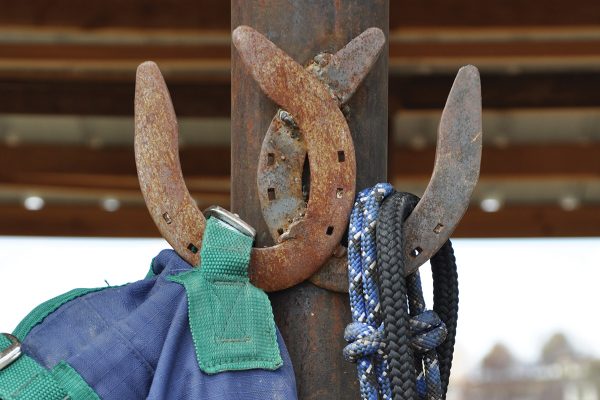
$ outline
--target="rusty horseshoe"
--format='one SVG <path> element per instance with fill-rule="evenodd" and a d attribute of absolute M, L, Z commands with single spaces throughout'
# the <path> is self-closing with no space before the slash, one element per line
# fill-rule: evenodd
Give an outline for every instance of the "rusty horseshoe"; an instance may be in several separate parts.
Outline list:
<path fill-rule="evenodd" d="M 265 93 L 277 103 L 292 113 L 306 141 L 308 157 L 312 159 L 310 196 L 304 215 L 289 227 L 287 240 L 268 248 L 253 248 L 249 272 L 251 282 L 267 291 L 280 290 L 294 285 L 310 277 L 329 257 L 337 247 L 345 230 L 355 193 L 354 185 L 356 170 L 353 144 L 347 124 L 336 100 L 322 83 L 264 37 L 248 27 L 240 27 L 233 32 L 233 42 L 245 63 L 262 65 L 260 70 L 250 70 Z M 178 131 L 176 117 L 165 82 L 155 63 L 147 62 L 138 67 L 136 83 L 135 118 L 135 144 L 136 162 L 141 189 L 152 217 L 163 236 L 184 259 L 193 265 L 199 265 L 199 251 L 206 220 L 190 195 L 184 183 L 178 156 Z"/>
<path fill-rule="evenodd" d="M 305 211 L 310 184 L 305 172 L 313 169 L 311 163 L 308 169 L 306 142 L 301 131 L 296 124 L 294 115 L 287 110 L 280 109 L 273 119 L 264 137 L 259 158 L 257 177 L 258 194 L 264 219 L 274 240 L 279 243 L 289 237 L 289 228 Z M 384 33 L 379 28 L 368 28 L 335 54 L 321 53 L 305 68 L 321 81 L 337 101 L 339 106 L 343 106 L 350 98 L 364 79 L 377 59 L 385 43 Z M 259 35 L 260 40 L 268 40 Z M 321 135 L 326 136 L 325 130 Z"/>

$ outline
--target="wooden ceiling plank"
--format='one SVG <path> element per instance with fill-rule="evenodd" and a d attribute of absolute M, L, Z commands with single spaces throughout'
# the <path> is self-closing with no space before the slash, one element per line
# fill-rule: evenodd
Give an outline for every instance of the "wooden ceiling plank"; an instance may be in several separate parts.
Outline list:
<path fill-rule="evenodd" d="M 135 87 L 135 70 L 132 70 L 130 79 L 122 82 L 101 81 L 67 81 L 61 80 L 31 81 L 27 79 L 0 79 L 0 113 L 51 114 L 107 115 L 120 116 L 127 115 L 133 117 L 133 106 Z M 179 116 L 214 117 L 228 117 L 230 113 L 230 82 L 223 82 L 201 83 L 189 82 L 169 82 L 169 87 L 175 108 Z"/>
<path fill-rule="evenodd" d="M 0 183 L 20 183 L 41 184 L 45 182 L 60 185 L 124 188 L 133 188 L 137 185 L 133 147 L 109 147 L 94 149 L 87 146 L 28 145 L 13 147 L 0 145 Z M 500 148 L 489 146 L 484 147 L 482 156 L 481 177 L 488 179 L 541 179 L 564 178 L 579 179 L 600 178 L 600 143 L 580 144 L 561 143 L 557 144 L 539 144 L 517 145 Z M 230 171 L 230 147 L 203 147 L 184 147 L 180 152 L 183 174 L 189 180 L 206 180 L 211 187 L 220 187 L 221 192 L 227 188 Z M 392 179 L 427 180 L 432 170 L 436 149 L 432 147 L 422 150 L 415 150 L 397 145 L 390 154 L 389 171 Z M 201 183 L 192 183 L 199 187 Z"/>
<path fill-rule="evenodd" d="M 481 73 L 483 109 L 544 108 L 573 107 L 594 107 L 600 105 L 600 73 L 594 72 L 558 72 L 554 73 L 517 73 L 511 74 Z M 390 104 L 394 104 L 400 107 L 396 111 L 403 109 L 442 109 L 444 105 L 450 88 L 454 79 L 454 74 L 427 74 L 404 76 L 391 76 L 389 82 Z"/>
<path fill-rule="evenodd" d="M 223 45 L 219 44 L 215 45 L 157 45 L 153 44 L 133 45 L 105 45 L 71 44 L 8 44 L 0 43 L 0 59 L 41 60 L 89 60 L 93 61 L 144 60 L 150 59 L 155 60 L 209 60 L 213 59 L 222 60 L 230 60 L 230 44 Z"/>
<path fill-rule="evenodd" d="M 553 177 L 569 177 L 573 179 L 594 177 L 600 179 L 600 143 L 588 144 L 559 143 L 561 144 L 540 144 L 516 145 L 500 148 L 492 146 L 484 146 L 483 150 L 480 177 L 494 179 L 547 179 Z M 398 176 L 406 179 L 427 178 L 430 174 L 434 164 L 435 154 L 435 149 L 413 150 L 396 146 L 390 154 L 390 174 L 394 177 Z"/>
<path fill-rule="evenodd" d="M 448 2 L 431 0 L 401 0 L 399 1 L 390 1 L 390 31 L 399 27 L 456 27 L 466 26 L 470 27 L 491 26 L 513 27 L 550 26 L 595 26 L 600 18 L 600 4 L 594 0 L 580 0 L 573 2 L 567 2 L 560 0 L 536 0 L 524 2 L 519 0 L 491 0 L 487 1 L 467 0 L 456 0 Z"/>
<path fill-rule="evenodd" d="M 0 235 L 35 236 L 79 236 L 102 237 L 159 237 L 159 233 L 145 207 L 141 206 L 130 206 L 122 207 L 115 212 L 106 212 L 98 206 L 79 206 L 67 205 L 46 207 L 38 211 L 28 211 L 24 207 L 16 205 L 1 205 L 0 210 L 0 218 L 3 222 L 0 227 Z"/>
<path fill-rule="evenodd" d="M 0 113 L 41 114 L 62 114 L 133 116 L 134 71 L 131 71 L 131 78 L 126 81 L 86 81 L 56 80 L 34 81 L 26 79 L 14 79 L 0 78 Z M 506 74 L 482 73 L 482 89 L 484 109 L 540 108 L 545 107 L 600 107 L 600 73 L 588 72 L 562 72 L 558 73 L 540 73 Z M 389 83 L 391 114 L 403 109 L 442 109 L 454 78 L 454 73 L 440 74 L 416 74 L 404 76 L 391 76 Z M 167 79 L 175 108 L 178 116 L 211 117 L 228 117 L 230 113 L 230 83 L 219 81 L 207 82 L 171 80 Z"/>
<path fill-rule="evenodd" d="M 199 40 L 199 43 L 171 43 L 157 39 L 153 41 L 149 39 L 140 43 L 116 42 L 103 42 L 98 38 L 90 38 L 91 43 L 34 42 L 30 43 L 23 43 L 15 38 L 14 42 L 0 39 L 0 59 L 33 60 L 40 62 L 47 60 L 84 60 L 99 61 L 144 60 L 148 59 L 169 61 L 194 60 L 199 62 L 205 60 L 230 60 L 230 44 L 228 32 L 224 32 L 221 36 L 227 40 L 211 42 Z M 399 58 L 406 62 L 411 59 L 473 57 L 515 58 L 526 57 L 567 57 L 597 56 L 600 37 L 590 38 L 559 38 L 524 40 L 517 38 L 495 41 L 476 41 L 464 36 L 464 40 L 443 41 L 436 39 L 404 40 L 400 34 L 390 39 L 390 56 L 392 60 Z"/>
<path fill-rule="evenodd" d="M 109 147 L 94 149 L 87 146 L 58 146 L 36 145 L 23 145 L 14 147 L 0 146 L 0 176 L 18 183 L 27 174 L 37 173 L 48 174 L 74 174 L 132 176 L 136 175 L 135 163 L 133 147 Z M 230 166 L 230 147 L 215 147 L 203 146 L 184 148 L 180 150 L 180 157 L 184 175 L 200 177 L 228 177 Z"/>
<path fill-rule="evenodd" d="M 222 0 L 204 0 L 200 1 L 188 0 L 165 1 L 161 0 L 130 0 L 126 1 L 114 0 L 93 1 L 59 0 L 50 3 L 44 0 L 30 0 L 22 2 L 15 2 L 8 0 L 1 0 L 0 5 L 0 23 L 16 25 L 60 26 L 96 29 L 111 27 L 150 29 L 224 29 L 229 30 L 230 22 L 230 3 Z"/>
<path fill-rule="evenodd" d="M 515 59 L 526 57 L 532 58 L 537 57 L 567 57 L 598 56 L 600 41 L 596 40 L 592 41 L 588 40 L 582 41 L 575 40 L 567 41 L 545 41 L 525 42 L 517 41 L 489 42 L 455 42 L 451 43 L 428 41 L 424 40 L 416 43 L 397 42 L 391 41 L 390 46 L 390 59 L 400 58 L 405 62 L 411 59 L 438 58 L 442 59 L 450 57 L 455 58 L 484 58 L 488 57 L 499 58 L 505 57 Z"/>
<path fill-rule="evenodd" d="M 9 0 L 0 0 L 0 24 L 8 24 L 75 27 L 90 29 L 113 27 L 135 27 L 141 29 L 207 29 L 230 30 L 230 2 L 218 0 L 204 0 L 200 2 L 191 0 L 164 1 L 158 0 L 129 0 L 125 2 L 118 0 L 90 1 L 84 2 L 77 0 L 57 0 L 50 3 L 44 0 L 13 1 Z M 561 0 L 532 0 L 525 2 L 518 0 L 493 0 L 484 2 L 473 0 L 456 0 L 449 2 L 429 0 L 390 0 L 390 30 L 400 27 L 513 26 L 579 26 L 596 25 L 600 17 L 600 4 L 594 0 L 579 0 L 575 2 L 565 2 Z"/>
<path fill-rule="evenodd" d="M 103 43 L 90 39 L 93 43 L 60 43 L 44 42 L 38 43 L 0 42 L 0 78 L 26 78 L 37 81 L 52 79 L 97 81 L 95 80 L 129 81 L 139 63 L 148 60 L 157 61 L 170 81 L 192 80 L 199 82 L 212 82 L 216 78 L 226 82 L 229 78 L 230 60 L 230 45 L 228 40 L 224 41 L 174 44 L 158 40 L 141 43 Z M 424 71 L 450 73 L 466 63 L 478 65 L 482 71 L 512 73 L 519 71 L 531 72 L 566 71 L 573 70 L 595 72 L 600 59 L 600 37 L 575 39 L 558 38 L 534 40 L 508 39 L 504 41 L 474 41 L 465 36 L 464 41 L 416 40 L 403 40 L 399 36 L 391 38 L 390 49 L 390 70 L 393 75 L 409 75 L 423 73 Z M 228 38 L 228 34 L 224 32 L 223 37 Z"/>
<path fill-rule="evenodd" d="M 600 206 L 583 206 L 572 211 L 566 211 L 555 205 L 522 205 L 506 207 L 495 213 L 487 213 L 475 207 L 470 207 L 452 237 L 494 238 L 515 237 L 591 237 L 600 236 Z"/>
<path fill-rule="evenodd" d="M 35 236 L 85 236 L 116 237 L 158 237 L 159 234 L 144 205 L 122 207 L 115 212 L 107 212 L 96 206 L 55 205 L 46 207 L 39 211 L 29 211 L 18 205 L 1 205 L 0 210 L 0 235 Z M 600 236 L 600 206 L 585 206 L 573 211 L 565 211 L 556 206 L 513 206 L 506 207 L 495 213 L 486 213 L 474 207 L 469 209 L 452 237 L 581 237 Z M 229 204 L 220 204 L 226 208 Z"/>

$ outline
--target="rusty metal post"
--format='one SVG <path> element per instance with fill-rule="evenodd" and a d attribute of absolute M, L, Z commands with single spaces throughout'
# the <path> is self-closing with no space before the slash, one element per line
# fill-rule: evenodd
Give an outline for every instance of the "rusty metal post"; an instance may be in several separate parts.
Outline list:
<path fill-rule="evenodd" d="M 309 283 L 303 283 L 293 288 L 271 294 L 276 321 L 284 337 L 294 365 L 300 399 L 358 399 L 358 385 L 355 366 L 344 361 L 341 352 L 344 345 L 343 331 L 350 318 L 347 294 L 331 292 Z M 369 27 L 379 27 L 388 37 L 389 0 L 231 0 L 232 29 L 240 25 L 249 25 L 265 35 L 279 47 L 304 66 L 317 54 L 325 51 L 333 53 Z M 231 208 L 257 229 L 257 241 L 259 246 L 272 244 L 272 240 L 261 213 L 256 184 L 258 158 L 265 133 L 277 108 L 263 93 L 244 67 L 236 51 L 232 48 L 232 125 Z M 357 190 L 386 180 L 387 159 L 388 107 L 388 55 L 387 44 L 381 57 L 348 104 L 349 108 L 348 122 L 355 143 L 357 167 Z"/>

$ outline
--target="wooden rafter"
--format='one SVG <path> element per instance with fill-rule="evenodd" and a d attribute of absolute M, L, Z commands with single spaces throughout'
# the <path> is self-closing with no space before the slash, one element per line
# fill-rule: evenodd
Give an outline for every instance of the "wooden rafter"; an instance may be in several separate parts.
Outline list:
<path fill-rule="evenodd" d="M 20 1 L 2 0 L 0 4 L 2 11 L 0 15 L 0 24 L 67 26 L 89 29 L 96 29 L 110 27 L 133 27 L 141 29 L 155 28 L 184 30 L 198 28 L 228 30 L 230 25 L 229 2 L 214 0 L 204 0 L 200 3 L 192 0 L 181 0 L 166 2 L 159 0 L 131 0 L 124 2 L 117 0 L 106 0 L 102 2 L 83 2 L 76 0 L 61 0 L 50 3 L 43 0 Z M 595 0 L 580 0 L 569 3 L 559 0 L 534 0 L 526 2 L 518 0 L 494 0 L 485 2 L 469 0 L 457 0 L 450 2 L 444 2 L 429 0 L 401 0 L 390 2 L 390 31 L 400 27 L 479 26 L 580 26 L 595 25 L 600 19 L 600 5 Z"/>
<path fill-rule="evenodd" d="M 134 69 L 128 82 L 52 80 L 34 81 L 23 79 L 0 80 L 0 113 L 64 114 L 109 115 L 133 115 Z M 484 109 L 496 108 L 501 109 L 535 107 L 600 107 L 600 73 L 560 73 L 529 73 L 510 75 L 505 74 L 483 73 L 482 77 Z M 395 76 L 390 77 L 390 114 L 405 109 L 442 109 L 455 73 L 427 75 Z M 226 82 L 171 81 L 166 78 L 177 114 L 183 116 L 228 117 L 230 110 L 230 83 Z"/>
<path fill-rule="evenodd" d="M 160 237 L 144 205 L 125 206 L 114 212 L 106 212 L 98 205 L 51 205 L 39 211 L 29 211 L 18 205 L 1 205 L 0 210 L 0 235 L 51 236 Z M 470 208 L 459 225 L 453 237 L 561 237 L 598 236 L 598 226 L 600 226 L 600 206 L 585 206 L 573 211 L 565 211 L 557 206 L 547 206 L 514 206 L 506 207 L 495 213 L 486 213 L 474 207 Z M 227 207 L 229 203 L 225 202 L 222 206 Z"/>
<path fill-rule="evenodd" d="M 26 183 L 30 185 L 40 185 L 44 182 L 58 184 L 72 184 L 76 186 L 120 187 L 135 188 L 137 184 L 133 185 L 123 178 L 135 178 L 136 174 L 133 147 L 110 147 L 95 149 L 85 146 L 27 145 L 12 147 L 2 145 L 0 149 L 0 181 L 5 184 Z M 481 171 L 481 179 L 549 179 L 556 178 L 579 179 L 600 178 L 600 144 L 560 144 L 544 145 L 532 144 L 511 146 L 504 148 L 486 146 L 483 151 Z M 189 179 L 226 180 L 230 173 L 230 147 L 182 147 L 180 155 L 184 176 Z M 395 179 L 428 179 L 433 165 L 435 149 L 430 147 L 423 150 L 416 150 L 395 146 L 390 154 L 389 175 Z M 95 176 L 100 180 L 96 183 L 88 178 Z M 81 179 L 81 186 L 75 183 Z"/>

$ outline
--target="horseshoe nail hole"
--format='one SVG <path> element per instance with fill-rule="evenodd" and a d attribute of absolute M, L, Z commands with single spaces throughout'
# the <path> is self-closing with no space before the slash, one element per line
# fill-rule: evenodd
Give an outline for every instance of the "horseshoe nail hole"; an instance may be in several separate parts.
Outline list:
<path fill-rule="evenodd" d="M 441 233 L 444 228 L 444 225 L 439 223 L 438 223 L 434 229 L 434 233 L 438 234 Z"/>
<path fill-rule="evenodd" d="M 268 199 L 271 201 L 276 199 L 275 190 L 275 188 L 268 188 Z"/>
<path fill-rule="evenodd" d="M 196 254 L 198 252 L 198 248 L 194 245 L 195 244 L 189 243 L 187 247 L 189 251 L 190 251 L 194 254 Z"/>
<path fill-rule="evenodd" d="M 344 191 L 343 188 L 337 188 L 336 193 L 336 197 L 339 199 L 341 199 L 343 196 Z"/>
<path fill-rule="evenodd" d="M 311 181 L 310 166 L 309 159 L 307 154 L 304 161 L 301 182 L 301 188 L 304 202 L 308 202 L 310 195 L 310 187 Z"/>
<path fill-rule="evenodd" d="M 162 215 L 163 218 L 167 224 L 171 224 L 172 222 L 172 220 L 168 212 L 166 212 L 163 214 Z"/>
<path fill-rule="evenodd" d="M 272 166 L 274 163 L 274 161 L 275 157 L 273 153 L 268 153 L 267 158 L 267 164 L 268 166 Z"/>
<path fill-rule="evenodd" d="M 410 256 L 414 258 L 418 257 L 423 251 L 422 248 L 418 247 L 416 247 L 410 252 Z"/>
<path fill-rule="evenodd" d="M 284 229 L 283 228 L 279 228 L 277 231 L 280 236 L 284 233 Z"/>
<path fill-rule="evenodd" d="M 345 154 L 343 150 L 341 150 L 337 152 L 338 156 L 338 161 L 340 162 L 344 162 L 345 160 Z"/>
<path fill-rule="evenodd" d="M 328 226 L 326 232 L 327 235 L 331 236 L 333 234 L 334 228 L 333 226 Z"/>

